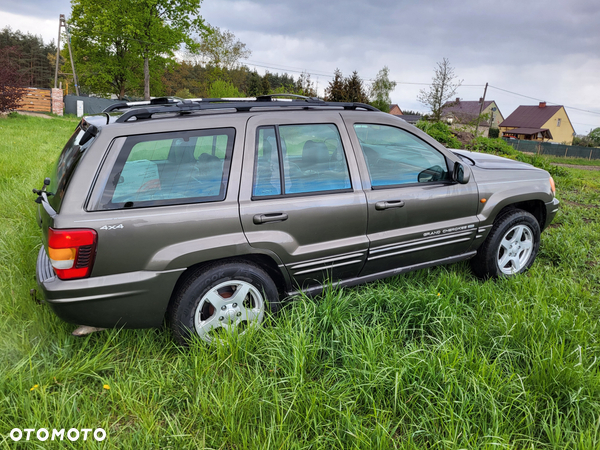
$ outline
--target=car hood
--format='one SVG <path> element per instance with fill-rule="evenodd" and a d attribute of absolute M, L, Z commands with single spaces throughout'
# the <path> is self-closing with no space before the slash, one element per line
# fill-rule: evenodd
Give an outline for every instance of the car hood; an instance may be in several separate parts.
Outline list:
<path fill-rule="evenodd" d="M 498 170 L 508 169 L 511 170 L 519 169 L 526 170 L 530 170 L 534 167 L 529 164 L 513 160 L 506 158 L 485 153 L 473 152 L 465 150 L 459 150 L 451 149 L 452 152 L 461 157 L 461 159 L 466 158 L 468 163 L 473 166 L 483 169 Z"/>

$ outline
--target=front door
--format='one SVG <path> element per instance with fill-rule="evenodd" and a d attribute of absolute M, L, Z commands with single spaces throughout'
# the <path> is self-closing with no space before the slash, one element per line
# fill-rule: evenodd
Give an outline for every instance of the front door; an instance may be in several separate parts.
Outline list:
<path fill-rule="evenodd" d="M 315 114 L 300 112 L 262 114 L 248 120 L 242 182 L 240 193 L 240 211 L 243 230 L 251 246 L 267 253 L 276 254 L 295 281 L 293 289 L 357 276 L 365 262 L 368 249 L 366 200 L 361 188 L 357 165 L 340 115 L 336 112 Z"/>
<path fill-rule="evenodd" d="M 360 160 L 368 206 L 368 226 L 367 233 L 370 243 L 368 258 L 361 275 L 368 275 L 402 267 L 408 267 L 459 255 L 468 251 L 475 236 L 478 223 L 477 217 L 478 191 L 474 179 L 465 185 L 451 181 L 452 160 L 442 151 L 400 126 L 346 122 Z"/>

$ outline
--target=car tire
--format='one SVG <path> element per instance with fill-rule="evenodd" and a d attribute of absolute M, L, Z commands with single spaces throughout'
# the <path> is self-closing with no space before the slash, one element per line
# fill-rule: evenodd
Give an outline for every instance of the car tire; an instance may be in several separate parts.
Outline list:
<path fill-rule="evenodd" d="M 186 280 L 175 293 L 169 309 L 168 317 L 174 337 L 179 344 L 186 345 L 194 335 L 209 343 L 217 342 L 222 332 L 226 331 L 240 335 L 245 333 L 249 327 L 258 326 L 264 319 L 265 311 L 277 312 L 280 306 L 278 289 L 274 282 L 264 270 L 257 265 L 246 262 L 228 262 L 215 264 L 202 268 Z"/>
<path fill-rule="evenodd" d="M 523 210 L 516 209 L 508 211 L 497 218 L 486 240 L 478 250 L 477 254 L 471 261 L 471 267 L 474 274 L 481 278 L 491 278 L 512 276 L 527 271 L 533 263 L 539 250 L 541 230 L 539 224 L 533 215 Z"/>

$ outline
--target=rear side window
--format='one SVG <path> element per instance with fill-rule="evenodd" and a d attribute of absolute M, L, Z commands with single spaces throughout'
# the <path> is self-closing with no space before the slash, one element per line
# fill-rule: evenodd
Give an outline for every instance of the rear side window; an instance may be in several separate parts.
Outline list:
<path fill-rule="evenodd" d="M 141 135 L 128 137 L 121 149 L 102 194 L 100 208 L 104 210 L 202 202 L 221 201 L 225 199 L 235 132 L 231 127 L 223 129 L 197 130 L 182 132 Z"/>
<path fill-rule="evenodd" d="M 303 124 L 299 125 L 284 125 L 258 128 L 253 191 L 253 198 L 283 195 L 301 195 L 313 193 L 351 190 L 351 184 L 348 168 L 338 129 L 334 124 Z"/>

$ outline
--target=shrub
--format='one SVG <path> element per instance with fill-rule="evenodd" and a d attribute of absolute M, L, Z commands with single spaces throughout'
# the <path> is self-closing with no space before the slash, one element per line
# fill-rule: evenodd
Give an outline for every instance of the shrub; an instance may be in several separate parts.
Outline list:
<path fill-rule="evenodd" d="M 554 176 L 562 176 L 566 177 L 570 176 L 569 171 L 562 167 L 553 165 L 548 162 L 546 158 L 538 155 L 531 155 L 520 152 L 500 138 L 491 139 L 483 137 L 480 137 L 470 142 L 466 147 L 469 150 L 478 152 L 489 153 L 509 158 L 530 164 L 547 171 Z"/>
<path fill-rule="evenodd" d="M 239 90 L 231 83 L 227 81 L 221 80 L 216 80 L 209 86 L 209 98 L 224 98 L 243 97 Z"/>
<path fill-rule="evenodd" d="M 460 142 L 453 134 L 449 127 L 445 123 L 439 122 L 429 122 L 422 120 L 417 122 L 416 126 L 432 137 L 439 142 L 448 147 L 457 149 L 462 147 Z"/>
<path fill-rule="evenodd" d="M 15 61 L 19 60 L 20 54 L 16 46 L 0 48 L 0 113 L 5 113 L 15 110 L 19 105 L 23 96 L 26 92 L 23 86 L 23 78 Z"/>
<path fill-rule="evenodd" d="M 498 138 L 499 136 L 500 131 L 499 128 L 489 128 L 488 134 L 488 138 Z"/>

